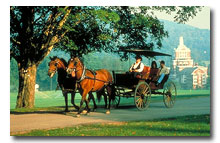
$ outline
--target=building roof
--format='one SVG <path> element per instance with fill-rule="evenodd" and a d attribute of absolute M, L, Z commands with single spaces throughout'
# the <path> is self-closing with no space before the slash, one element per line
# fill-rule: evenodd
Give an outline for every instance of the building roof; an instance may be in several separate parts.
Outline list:
<path fill-rule="evenodd" d="M 197 69 L 197 67 L 187 67 L 189 68 L 184 68 L 181 72 L 180 70 L 180 74 L 190 75 L 194 72 L 193 71 Z"/>
<path fill-rule="evenodd" d="M 188 52 L 192 51 L 184 45 L 184 41 L 182 35 L 179 39 L 179 44 L 177 49 L 176 50 L 176 51 L 180 51 L 184 50 L 185 51 L 190 51 Z"/>
<path fill-rule="evenodd" d="M 208 71 L 208 67 L 201 66 L 197 66 L 197 69 L 193 71 L 192 75 L 193 74 L 195 74 L 193 73 L 199 70 L 201 70 L 205 73 L 209 72 Z"/>

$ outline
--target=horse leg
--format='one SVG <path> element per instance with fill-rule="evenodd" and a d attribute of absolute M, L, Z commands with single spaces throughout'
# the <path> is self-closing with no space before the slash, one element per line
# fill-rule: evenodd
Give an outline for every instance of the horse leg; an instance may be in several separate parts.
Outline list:
<path fill-rule="evenodd" d="M 89 94 L 88 101 L 89 103 L 91 99 L 91 95 L 92 96 L 94 95 L 90 92 L 87 94 Z M 86 105 L 82 112 L 84 113 L 87 112 L 88 108 L 87 110 L 87 106 Z"/>
<path fill-rule="evenodd" d="M 75 92 L 71 92 L 71 102 L 75 109 L 78 110 L 79 110 L 79 108 L 75 103 L 74 101 L 75 97 Z"/>
<path fill-rule="evenodd" d="M 105 104 L 105 109 L 109 108 L 106 106 L 108 106 L 107 103 L 107 95 L 104 91 L 103 93 Z"/>
<path fill-rule="evenodd" d="M 96 111 L 94 110 L 98 108 L 97 107 L 94 96 L 91 91 L 89 94 L 88 102 L 89 101 L 90 103 L 91 98 L 93 100 L 93 104 L 94 106 L 93 111 Z"/>
<path fill-rule="evenodd" d="M 111 102 L 111 89 L 108 85 L 106 88 L 107 88 L 107 92 L 109 97 L 109 104 L 107 108 L 106 114 L 110 114 Z M 107 99 L 107 96 L 106 97 Z"/>
<path fill-rule="evenodd" d="M 85 98 L 85 101 L 87 110 L 87 114 L 90 113 L 89 102 L 89 100 Z"/>
<path fill-rule="evenodd" d="M 63 95 L 65 99 L 65 112 L 69 112 L 68 107 L 68 98 L 67 94 L 68 96 L 67 92 L 63 91 Z"/>
<path fill-rule="evenodd" d="M 82 107 L 84 102 L 88 102 L 88 99 L 87 101 L 86 97 L 88 93 L 87 91 L 83 91 L 81 95 L 82 95 L 82 100 L 81 98 L 80 106 L 78 112 L 78 116 L 82 111 Z M 89 108 L 87 104 L 89 103 L 86 104 L 87 110 L 89 110 Z"/>

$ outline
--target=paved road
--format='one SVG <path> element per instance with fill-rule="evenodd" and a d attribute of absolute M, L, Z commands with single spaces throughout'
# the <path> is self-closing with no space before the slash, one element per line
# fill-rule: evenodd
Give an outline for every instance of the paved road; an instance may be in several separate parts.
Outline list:
<path fill-rule="evenodd" d="M 40 113 L 22 114 L 18 115 L 12 114 L 10 116 L 10 127 L 11 135 L 18 133 L 27 132 L 31 130 L 40 129 L 49 129 L 65 127 L 77 125 L 81 124 L 100 123 L 105 123 L 125 121 L 131 121 L 146 120 L 163 118 L 189 115 L 210 114 L 210 97 L 198 97 L 200 98 L 195 98 L 180 100 L 176 102 L 174 107 L 170 109 L 165 108 L 163 102 L 151 103 L 149 108 L 145 111 L 139 111 L 133 106 L 125 106 L 118 108 L 120 109 L 115 109 L 111 110 L 111 115 L 106 115 L 104 109 L 99 109 L 95 112 L 90 113 L 90 115 L 83 115 L 79 118 L 75 117 L 76 113 L 74 112 L 69 113 L 66 115 L 59 113 Z"/>

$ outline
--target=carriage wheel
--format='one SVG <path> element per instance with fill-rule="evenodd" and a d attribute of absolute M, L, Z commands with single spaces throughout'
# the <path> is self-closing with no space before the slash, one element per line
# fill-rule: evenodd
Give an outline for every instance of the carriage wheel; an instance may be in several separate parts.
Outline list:
<path fill-rule="evenodd" d="M 140 82 L 137 86 L 135 90 L 134 102 L 135 102 L 136 107 L 140 110 L 146 110 L 148 107 L 150 103 L 151 95 L 151 90 L 149 85 L 145 82 Z"/>
<path fill-rule="evenodd" d="M 169 83 L 165 84 L 163 94 L 163 99 L 164 103 L 167 108 L 172 108 L 174 105 L 176 99 L 177 93 L 176 87 L 174 83 L 172 82 L 167 82 Z"/>

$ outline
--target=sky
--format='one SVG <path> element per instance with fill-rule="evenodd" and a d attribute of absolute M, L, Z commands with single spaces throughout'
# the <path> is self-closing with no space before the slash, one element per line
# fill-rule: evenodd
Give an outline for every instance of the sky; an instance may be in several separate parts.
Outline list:
<path fill-rule="evenodd" d="M 184 24 L 188 24 L 188 25 L 196 27 L 202 29 L 209 29 L 210 31 L 210 8 L 208 7 L 203 7 L 201 11 L 198 13 L 197 14 L 192 20 L 192 18 L 187 22 Z M 173 15 L 169 15 L 165 13 L 161 12 L 155 12 L 156 16 L 160 19 L 162 19 L 171 21 L 175 20 L 173 18 Z"/>

